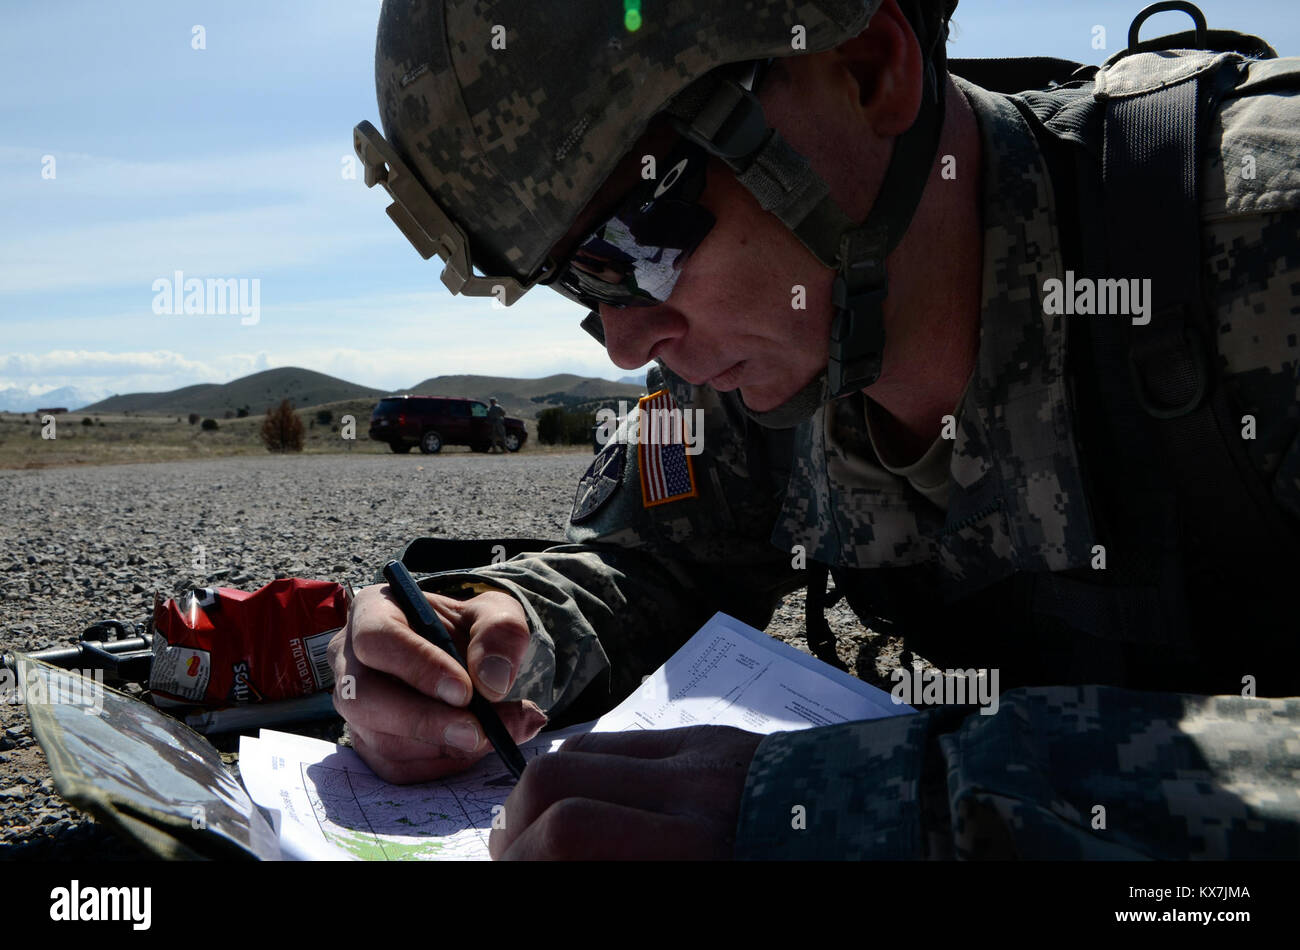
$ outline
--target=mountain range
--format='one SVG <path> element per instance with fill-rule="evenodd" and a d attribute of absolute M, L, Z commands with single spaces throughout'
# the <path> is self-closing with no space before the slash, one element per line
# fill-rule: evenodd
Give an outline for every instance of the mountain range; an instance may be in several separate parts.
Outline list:
<path fill-rule="evenodd" d="M 113 395 L 88 404 L 70 394 L 77 392 L 70 386 L 36 397 L 28 397 L 20 390 L 0 391 L 0 406 L 9 411 L 32 411 L 37 408 L 62 406 L 84 412 L 154 415 L 184 415 L 192 412 L 215 417 L 245 408 L 254 416 L 288 398 L 299 409 L 351 400 L 377 400 L 383 396 L 403 394 L 461 396 L 485 400 L 493 396 L 509 411 L 531 418 L 542 408 L 604 398 L 635 398 L 644 392 L 644 377 L 625 377 L 629 383 L 563 373 L 535 379 L 462 375 L 431 377 L 408 388 L 389 391 L 363 386 L 304 368 L 284 367 L 263 371 L 222 384 L 209 383 L 193 385 L 170 391 Z M 9 407 L 3 393 L 22 393 L 31 408 Z"/>
<path fill-rule="evenodd" d="M 104 398 L 109 395 L 106 391 L 92 390 L 71 386 L 63 386 L 39 395 L 32 395 L 25 389 L 14 387 L 0 389 L 0 411 L 23 413 L 35 411 L 42 408 L 58 408 L 75 409 Z"/>

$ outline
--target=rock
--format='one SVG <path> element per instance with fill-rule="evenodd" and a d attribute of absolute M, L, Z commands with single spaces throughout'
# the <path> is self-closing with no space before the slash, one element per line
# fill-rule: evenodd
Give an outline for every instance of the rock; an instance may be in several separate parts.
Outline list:
<path fill-rule="evenodd" d="M 26 726 L 22 725 L 9 727 L 4 730 L 5 736 L 10 739 L 17 739 L 22 737 L 26 732 Z"/>
<path fill-rule="evenodd" d="M 0 801 L 11 800 L 20 800 L 26 798 L 27 792 L 25 788 L 21 786 L 11 786 L 10 788 L 0 789 Z"/>

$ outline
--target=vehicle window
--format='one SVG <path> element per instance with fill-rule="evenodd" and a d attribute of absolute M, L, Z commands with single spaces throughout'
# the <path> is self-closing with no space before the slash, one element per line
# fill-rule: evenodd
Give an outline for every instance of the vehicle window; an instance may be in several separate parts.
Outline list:
<path fill-rule="evenodd" d="M 470 403 L 472 416 L 478 418 L 486 418 L 488 410 L 486 405 L 478 402 Z"/>

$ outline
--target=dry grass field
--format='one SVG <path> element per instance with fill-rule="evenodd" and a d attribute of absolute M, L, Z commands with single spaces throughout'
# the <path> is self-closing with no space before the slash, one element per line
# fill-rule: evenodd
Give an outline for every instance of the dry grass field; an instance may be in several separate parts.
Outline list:
<path fill-rule="evenodd" d="M 0 469 L 33 469 L 68 465 L 152 462 L 268 454 L 259 435 L 264 416 L 260 414 L 239 418 L 216 418 L 217 429 L 204 430 L 201 422 L 190 424 L 188 416 L 68 412 L 55 415 L 51 438 L 42 437 L 46 427 L 35 413 L 0 413 Z M 349 400 L 298 410 L 304 429 L 304 454 L 390 454 L 388 446 L 368 438 L 368 424 L 375 400 Z M 535 421 L 524 420 L 530 437 L 521 451 L 529 454 L 590 453 L 589 448 L 540 446 L 537 442 Z M 355 439 L 343 439 L 339 420 L 347 414 L 355 418 Z M 450 446 L 442 451 L 447 454 L 472 452 L 468 447 Z M 324 413 L 329 413 L 329 422 L 322 421 Z"/>

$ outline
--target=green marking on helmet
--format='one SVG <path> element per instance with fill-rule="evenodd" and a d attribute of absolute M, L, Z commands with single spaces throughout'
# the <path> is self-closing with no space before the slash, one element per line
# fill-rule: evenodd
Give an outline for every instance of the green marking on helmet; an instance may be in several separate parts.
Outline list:
<path fill-rule="evenodd" d="M 640 11 L 635 9 L 630 9 L 625 12 L 624 22 L 626 29 L 631 32 L 638 30 L 642 24 L 642 17 Z"/>

